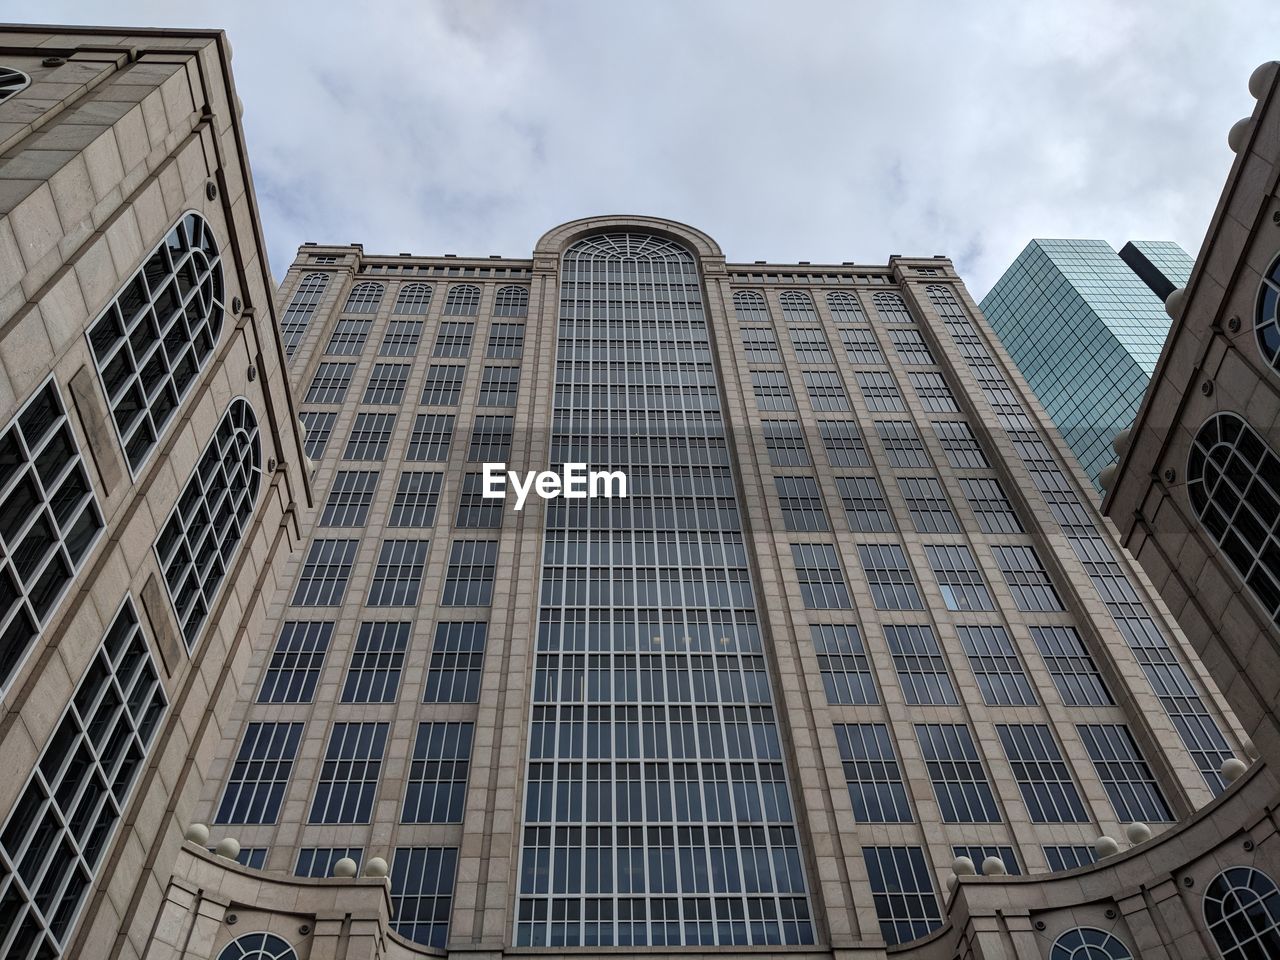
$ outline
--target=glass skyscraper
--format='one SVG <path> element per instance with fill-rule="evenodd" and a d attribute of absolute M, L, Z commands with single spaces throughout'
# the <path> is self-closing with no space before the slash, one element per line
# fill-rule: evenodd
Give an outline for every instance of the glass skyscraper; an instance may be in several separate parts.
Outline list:
<path fill-rule="evenodd" d="M 1030 242 L 983 299 L 981 309 L 1094 485 L 1103 467 L 1114 459 L 1110 440 L 1131 423 L 1153 371 L 1170 324 L 1162 301 L 1173 288 L 1185 285 L 1194 261 L 1175 243 L 1160 241 L 1132 241 L 1119 254 L 1102 240 L 1037 239 Z"/>

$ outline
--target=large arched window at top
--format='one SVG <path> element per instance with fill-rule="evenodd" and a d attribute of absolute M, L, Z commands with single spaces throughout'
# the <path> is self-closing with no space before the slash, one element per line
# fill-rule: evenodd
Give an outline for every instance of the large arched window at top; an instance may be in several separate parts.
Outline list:
<path fill-rule="evenodd" d="M 912 323 L 913 319 L 905 302 L 899 294 L 890 292 L 881 292 L 874 295 L 873 302 L 880 319 L 883 323 Z"/>
<path fill-rule="evenodd" d="M 1208 533 L 1225 554 L 1274 623 L 1280 624 L 1280 537 L 1275 528 L 1280 512 L 1280 459 L 1270 447 L 1237 413 L 1221 413 L 1208 419 L 1195 436 L 1188 459 L 1187 488 L 1191 506 Z"/>
<path fill-rule="evenodd" d="M 478 314 L 481 294 L 480 288 L 473 284 L 456 284 L 449 288 L 443 313 L 447 316 L 474 316 Z"/>
<path fill-rule="evenodd" d="M 768 323 L 770 319 L 765 299 L 760 292 L 753 290 L 740 290 L 733 293 L 733 302 L 736 318 L 740 323 Z"/>
<path fill-rule="evenodd" d="M 866 323 L 866 318 L 859 301 L 855 295 L 844 291 L 834 291 L 828 293 L 826 299 L 833 318 L 837 324 Z"/>
<path fill-rule="evenodd" d="M 327 273 L 316 273 L 306 274 L 296 289 L 280 320 L 281 338 L 288 358 L 292 356 L 306 331 L 319 303 L 327 288 L 331 276 Z"/>
<path fill-rule="evenodd" d="M 1205 922 L 1224 960 L 1250 960 L 1280 957 L 1280 890 L 1269 875 L 1251 867 L 1239 866 L 1226 869 L 1217 875 L 1206 888 L 1203 900 Z"/>
<path fill-rule="evenodd" d="M 818 322 L 818 317 L 811 298 L 807 293 L 800 291 L 784 291 L 779 296 L 779 302 L 782 309 L 784 321 L 789 323 L 794 322 Z"/>
<path fill-rule="evenodd" d="M 1263 278 L 1259 291 L 1255 314 L 1254 326 L 1257 343 L 1264 360 L 1274 372 L 1280 374 L 1280 256 L 1276 256 Z"/>
<path fill-rule="evenodd" d="M 343 308 L 343 313 L 367 314 L 376 313 L 382 299 L 385 288 L 381 283 L 363 282 L 355 285 L 351 291 Z"/>
<path fill-rule="evenodd" d="M 516 317 L 526 317 L 528 313 L 529 297 L 529 288 L 520 286 L 510 285 L 499 288 L 496 294 L 493 313 L 495 317 L 511 318 Z"/>
<path fill-rule="evenodd" d="M 5 101 L 30 85 L 30 77 L 22 71 L 0 65 L 0 102 Z"/>
<path fill-rule="evenodd" d="M 262 476 L 262 449 L 257 417 L 247 400 L 238 397 L 231 402 L 182 491 L 154 546 L 188 650 L 194 647 L 254 513 Z"/>
<path fill-rule="evenodd" d="M 217 241 L 207 221 L 194 211 L 185 215 L 154 249 L 87 332 L 97 368 L 130 469 L 135 473 L 145 462 L 212 353 L 224 323 L 223 272 Z"/>
<path fill-rule="evenodd" d="M 412 315 L 421 316 L 427 313 L 432 297 L 433 290 L 431 285 L 423 283 L 408 283 L 400 287 L 393 311 L 395 315 Z"/>

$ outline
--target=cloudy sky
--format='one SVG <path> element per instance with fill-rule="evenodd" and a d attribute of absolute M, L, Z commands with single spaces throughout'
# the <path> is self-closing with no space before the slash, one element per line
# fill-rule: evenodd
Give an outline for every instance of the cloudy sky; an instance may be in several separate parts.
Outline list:
<path fill-rule="evenodd" d="M 353 4 L 120 0 L 76 4 L 45 0 L 30 19 L 46 22 L 224 27 L 229 32 L 255 179 L 275 273 L 282 276 L 301 241 L 363 242 L 368 252 L 527 256 L 539 235 L 562 221 L 597 213 L 646 213 L 688 222 L 712 234 L 731 260 L 884 262 L 890 253 L 951 256 L 979 297 L 1031 237 L 1101 237 L 1118 246 L 1128 239 L 1172 239 L 1196 253 L 1232 158 L 1225 143 L 1228 127 L 1253 107 L 1245 82 L 1255 65 L 1276 55 L 1274 1 L 1018 0 L 973 2 L 596 2 L 488 0 Z"/>

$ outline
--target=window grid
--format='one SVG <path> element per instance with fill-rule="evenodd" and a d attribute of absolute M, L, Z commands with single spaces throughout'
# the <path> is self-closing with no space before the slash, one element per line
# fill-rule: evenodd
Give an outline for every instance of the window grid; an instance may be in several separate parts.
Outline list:
<path fill-rule="evenodd" d="M 858 553 L 876 608 L 882 610 L 919 610 L 924 608 L 907 559 L 901 547 L 896 544 L 858 544 Z"/>
<path fill-rule="evenodd" d="M 426 316 L 433 294 L 433 288 L 430 284 L 420 283 L 407 283 L 400 286 L 393 310 L 393 315 Z"/>
<path fill-rule="evenodd" d="M 359 545 L 359 539 L 314 539 L 311 544 L 291 603 L 295 606 L 340 606 L 342 601 Z"/>
<path fill-rule="evenodd" d="M 1035 705 L 1037 701 L 1032 687 L 1026 675 L 1011 638 L 1001 625 L 959 625 L 956 629 L 986 704 L 990 706 L 1005 705 Z"/>
<path fill-rule="evenodd" d="M 410 364 L 388 363 L 375 363 L 370 376 L 362 402 L 368 404 L 401 404 L 407 383 L 410 369 Z"/>
<path fill-rule="evenodd" d="M 758 408 L 763 411 L 792 411 L 795 407 L 786 373 L 782 371 L 761 370 L 763 371 L 751 371 L 753 389 Z"/>
<path fill-rule="evenodd" d="M 55 381 L 51 379 L 39 388 L 0 434 L 0 693 L 4 692 L 35 645 L 42 626 L 47 623 L 102 532 L 104 523 L 83 459 Z"/>
<path fill-rule="evenodd" d="M 168 705 L 153 654 L 143 633 L 131 598 L 127 594 L 49 739 L 0 830 L 0 900 L 4 905 L 4 922 L 0 930 L 0 951 L 7 957 L 54 957 L 60 954 L 74 928 L 82 903 L 93 887 L 116 828 L 130 800 L 138 774 L 145 765 L 157 729 Z M 10 762 L 9 776 L 18 774 Z"/>
<path fill-rule="evenodd" d="M 285 621 L 264 673 L 264 679 L 257 698 L 257 703 L 310 703 L 313 699 L 334 627 L 332 621 Z"/>
<path fill-rule="evenodd" d="M 1025 612 L 1051 612 L 1064 610 L 1062 603 L 1034 549 L 1029 546 L 992 546 L 992 552 L 1014 597 L 1018 609 Z"/>
<path fill-rule="evenodd" d="M 473 739 L 473 724 L 457 722 L 423 722 L 418 725 L 404 796 L 401 823 L 462 823 Z"/>
<path fill-rule="evenodd" d="M 224 292 L 223 269 L 217 241 L 209 224 L 198 213 L 190 212 L 174 225 L 89 329 L 87 336 L 97 370 L 130 471 L 136 474 L 152 452 L 214 350 L 224 322 Z"/>
<path fill-rule="evenodd" d="M 867 323 L 867 318 L 856 296 L 851 293 L 840 291 L 827 292 L 826 298 L 828 307 L 834 320 L 837 324 L 858 323 Z"/>
<path fill-rule="evenodd" d="M 1280 955 L 1280 889 L 1272 878 L 1261 870 L 1246 866 L 1235 866 L 1222 871 L 1209 882 L 1203 900 L 1205 922 L 1224 960 L 1262 960 Z"/>
<path fill-rule="evenodd" d="M 876 412 L 904 412 L 906 407 L 896 382 L 891 373 L 876 371 L 856 371 L 855 376 L 869 410 Z"/>
<path fill-rule="evenodd" d="M 940 482 L 936 477 L 900 477 L 897 481 L 917 533 L 959 533 L 960 528 Z"/>
<path fill-rule="evenodd" d="M 280 333 L 287 357 L 292 357 L 303 337 L 328 286 L 330 275 L 326 273 L 313 273 L 305 275 L 294 293 L 280 320 Z"/>
<path fill-rule="evenodd" d="M 519 366 L 484 366 L 478 402 L 479 406 L 516 406 L 520 372 Z"/>
<path fill-rule="evenodd" d="M 510 318 L 517 317 L 526 317 L 528 313 L 529 299 L 530 293 L 529 288 L 515 285 L 508 285 L 499 288 L 496 292 L 493 313 L 494 317 Z"/>
<path fill-rule="evenodd" d="M 379 471 L 337 471 L 318 525 L 322 527 L 362 527 L 366 524 L 369 508 L 372 503 L 379 476 Z"/>
<path fill-rule="evenodd" d="M 975 864 L 980 874 L 985 860 L 991 856 L 1001 860 L 1010 876 L 1022 876 L 1022 871 L 1015 852 L 1011 846 L 997 845 L 957 846 L 952 847 L 953 857 L 967 857 Z"/>
<path fill-rule="evenodd" d="M 817 323 L 819 319 L 811 298 L 807 293 L 800 291 L 784 291 L 779 294 L 779 303 L 782 309 L 783 321 L 788 324 L 800 322 Z"/>
<path fill-rule="evenodd" d="M 1114 701 L 1094 661 L 1074 627 L 1066 626 L 1030 626 L 1029 631 L 1041 654 L 1064 704 L 1068 706 L 1112 706 Z"/>
<path fill-rule="evenodd" d="M 423 528 L 433 526 L 444 474 L 437 472 L 406 470 L 400 474 L 396 493 L 387 525 L 393 528 Z"/>
<path fill-rule="evenodd" d="M 447 316 L 478 316 L 481 293 L 480 287 L 472 284 L 455 284 L 449 288 L 443 314 Z"/>
<path fill-rule="evenodd" d="M 807 476 L 780 476 L 774 478 L 785 529 L 791 531 L 825 531 L 829 529 L 822 503 L 822 496 L 815 479 Z"/>
<path fill-rule="evenodd" d="M 474 322 L 441 321 L 433 348 L 432 356 L 443 358 L 464 358 L 470 355 L 475 326 Z"/>
<path fill-rule="evenodd" d="M 875 429 L 892 467 L 901 469 L 926 468 L 931 466 L 922 440 L 918 434 L 913 423 L 909 421 L 875 421 Z"/>
<path fill-rule="evenodd" d="M 884 323 L 912 323 L 913 319 L 902 297 L 898 293 L 882 292 L 874 295 L 873 302 L 880 320 Z"/>
<path fill-rule="evenodd" d="M 492 600 L 492 592 L 496 569 L 498 541 L 476 540 L 456 540 L 452 542 L 441 604 L 445 606 L 489 606 Z"/>
<path fill-rule="evenodd" d="M 193 649 L 252 519 L 261 485 L 262 451 L 256 416 L 246 400 L 237 397 L 229 405 L 179 496 L 172 512 L 153 545 L 188 651 Z"/>
<path fill-rule="evenodd" d="M 363 282 L 357 284 L 353 287 L 343 308 L 342 313 L 367 314 L 375 314 L 382 300 L 385 288 L 382 284 L 370 282 Z"/>
<path fill-rule="evenodd" d="M 833 370 L 807 370 L 802 373 L 811 405 L 815 411 L 828 412 L 850 411 L 851 406 L 839 374 Z"/>
<path fill-rule="evenodd" d="M 514 418 L 511 416 L 477 415 L 474 420 L 467 458 L 468 462 L 505 462 L 509 457 L 513 438 Z"/>
<path fill-rule="evenodd" d="M 423 332 L 424 325 L 423 321 L 391 320 L 388 325 L 379 353 L 383 356 L 404 357 L 412 357 L 416 356 Z"/>
<path fill-rule="evenodd" d="M 525 323 L 492 323 L 489 328 L 488 339 L 486 349 L 486 357 L 493 359 L 519 359 L 523 357 L 523 350 L 525 330 Z"/>
<path fill-rule="evenodd" d="M 442 462 L 447 459 L 452 437 L 455 417 L 450 414 L 417 414 L 406 453 L 406 460 L 412 462 Z"/>
<path fill-rule="evenodd" d="M 1097 859 L 1096 851 L 1089 845 L 1044 845 L 1043 850 L 1048 868 L 1052 872 L 1056 872 L 1073 869 L 1095 863 Z"/>
<path fill-rule="evenodd" d="M 334 724 L 320 769 L 316 791 L 308 819 L 313 824 L 369 823 L 379 780 L 389 724 L 380 722 L 340 722 Z"/>
<path fill-rule="evenodd" d="M 853 606 L 837 557 L 834 545 L 825 543 L 791 544 L 801 596 L 807 609 L 847 609 Z"/>
<path fill-rule="evenodd" d="M 800 423 L 793 420 L 763 420 L 761 423 L 767 451 L 771 465 L 788 467 L 810 465 L 810 459 Z"/>
<path fill-rule="evenodd" d="M 908 372 L 908 379 L 926 411 L 937 413 L 959 413 L 959 407 L 943 375 L 936 372 Z"/>
<path fill-rule="evenodd" d="M 1173 817 L 1154 776 L 1127 727 L 1121 724 L 1081 724 L 1077 729 L 1116 812 L 1117 819 L 1123 822 L 1171 822 Z"/>
<path fill-rule="evenodd" d="M 344 461 L 384 461 L 392 437 L 396 414 L 392 413 L 357 413 L 343 456 Z"/>
<path fill-rule="evenodd" d="M 325 355 L 342 356 L 360 356 L 367 337 L 372 327 L 372 320 L 339 319 L 336 324 L 325 350 Z"/>
<path fill-rule="evenodd" d="M 944 823 L 985 823 L 1000 822 L 1001 817 L 971 734 L 964 724 L 916 724 L 915 729 L 925 763 L 939 806 Z"/>
<path fill-rule="evenodd" d="M 853 364 L 882 366 L 885 362 L 884 356 L 880 349 L 873 332 L 869 327 L 841 327 L 838 331 L 849 362 Z"/>
<path fill-rule="evenodd" d="M 344 399 L 355 368 L 355 362 L 335 362 L 328 361 L 320 363 L 304 400 L 305 403 L 341 403 Z"/>
<path fill-rule="evenodd" d="M 820 327 L 789 327 L 788 331 L 791 338 L 798 362 L 805 364 L 833 364 L 834 360 L 824 333 Z"/>
<path fill-rule="evenodd" d="M 863 851 L 882 937 L 888 944 L 895 945 L 923 937 L 941 926 L 942 922 L 930 873 L 921 847 L 864 846 Z"/>
<path fill-rule="evenodd" d="M 950 611 L 990 611 L 995 609 L 992 599 L 970 550 L 964 545 L 925 545 L 925 553 L 937 580 L 945 604 Z"/>
<path fill-rule="evenodd" d="M 363 856 L 363 848 L 358 847 L 346 848 L 324 847 L 304 847 L 299 849 L 293 875 L 298 877 L 313 878 L 327 878 L 333 876 L 333 868 L 340 859 L 347 858 L 353 860 L 359 869 Z"/>
<path fill-rule="evenodd" d="M 276 822 L 296 757 L 304 723 L 249 722 L 232 767 L 214 822 L 222 824 L 272 824 Z"/>
<path fill-rule="evenodd" d="M 959 483 L 982 531 L 989 534 L 1014 534 L 1023 532 L 1023 527 L 996 478 L 986 478 L 960 477 Z"/>
<path fill-rule="evenodd" d="M 976 438 L 967 424 L 960 421 L 933 421 L 932 425 L 950 466 L 956 469 L 988 469 L 990 466 Z"/>
<path fill-rule="evenodd" d="M 459 364 L 431 364 L 428 368 L 420 403 L 429 406 L 453 406 L 459 403 L 465 375 L 466 366 Z"/>
<path fill-rule="evenodd" d="M 857 626 L 853 624 L 811 624 L 810 632 L 828 704 L 873 704 L 878 702 L 870 663 Z"/>
<path fill-rule="evenodd" d="M 455 521 L 455 527 L 464 529 L 499 528 L 502 524 L 504 513 L 504 500 L 496 498 L 486 498 L 483 494 L 483 474 L 475 472 L 470 472 L 463 475 Z"/>
<path fill-rule="evenodd" d="M 896 528 L 890 511 L 885 501 L 877 479 L 873 476 L 836 477 L 836 483 L 851 531 L 875 533 L 882 532 L 893 532 Z"/>
<path fill-rule="evenodd" d="M 478 701 L 488 623 L 481 621 L 443 621 L 437 624 L 426 678 L 424 703 L 473 703 Z"/>
<path fill-rule="evenodd" d="M 733 293 L 733 303 L 736 318 L 739 323 L 755 322 L 768 323 L 770 319 L 765 299 L 760 292 L 753 290 L 740 290 Z"/>
<path fill-rule="evenodd" d="M 883 627 L 887 647 L 891 655 L 906 702 L 911 705 L 958 705 L 957 694 L 947 669 L 947 663 L 932 628 L 927 625 L 896 625 L 888 624 Z"/>
<path fill-rule="evenodd" d="M 1043 724 L 996 724 L 996 730 L 1033 823 L 1088 823 L 1089 818 L 1070 772 L 1048 726 Z"/>
<path fill-rule="evenodd" d="M 870 460 L 863 440 L 855 422 L 847 420 L 819 420 L 819 430 L 830 464 L 835 467 L 866 467 L 870 465 Z"/>
<path fill-rule="evenodd" d="M 392 927 L 397 933 L 414 942 L 441 949 L 445 948 L 448 938 L 449 919 L 452 912 L 452 897 L 457 866 L 457 848 L 396 847 L 391 870 L 391 899 L 393 910 Z"/>
<path fill-rule="evenodd" d="M 337 412 L 315 411 L 304 411 L 299 415 L 305 434 L 304 453 L 310 460 L 317 460 L 322 458 L 337 417 Z"/>
<path fill-rule="evenodd" d="M 838 724 L 834 727 L 855 820 L 859 823 L 910 823 L 914 819 L 907 796 L 899 764 L 896 758 L 893 741 L 886 725 L 880 723 Z"/>
<path fill-rule="evenodd" d="M 395 701 L 411 637 L 412 624 L 408 622 L 361 622 L 344 682 L 341 703 L 389 703 Z"/>
<path fill-rule="evenodd" d="M 783 359 L 773 330 L 769 327 L 740 327 L 740 335 L 746 359 L 751 363 L 782 363 Z"/>
<path fill-rule="evenodd" d="M 425 540 L 401 539 L 383 540 L 371 583 L 367 600 L 367 606 L 415 606 L 418 601 L 429 543 Z"/>
<path fill-rule="evenodd" d="M 935 361 L 928 347 L 920 333 L 914 329 L 892 329 L 887 331 L 899 357 L 904 364 L 911 365 L 934 365 Z"/>

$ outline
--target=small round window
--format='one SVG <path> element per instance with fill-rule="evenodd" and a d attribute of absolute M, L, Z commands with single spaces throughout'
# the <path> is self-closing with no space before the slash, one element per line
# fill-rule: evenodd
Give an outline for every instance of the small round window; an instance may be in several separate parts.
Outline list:
<path fill-rule="evenodd" d="M 1055 941 L 1050 954 L 1050 960 L 1133 960 L 1133 955 L 1123 942 L 1113 935 L 1098 928 L 1081 927 L 1071 929 L 1064 933 Z"/>

